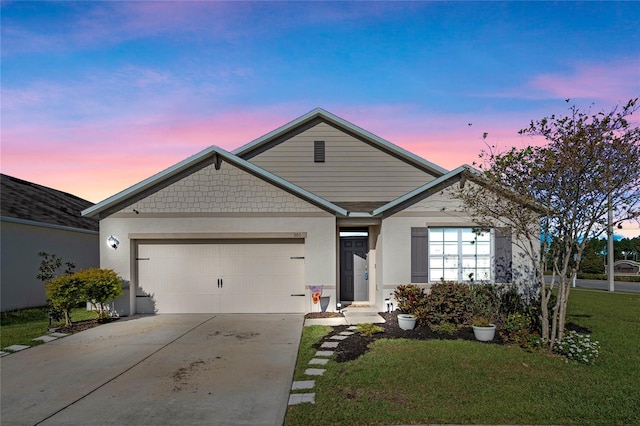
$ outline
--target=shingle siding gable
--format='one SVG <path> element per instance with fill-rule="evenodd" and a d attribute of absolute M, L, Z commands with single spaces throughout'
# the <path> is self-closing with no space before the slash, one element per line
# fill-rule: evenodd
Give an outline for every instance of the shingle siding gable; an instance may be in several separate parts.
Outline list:
<path fill-rule="evenodd" d="M 321 212 L 319 208 L 287 192 L 227 163 L 223 163 L 220 170 L 216 170 L 214 165 L 208 166 L 162 189 L 143 199 L 136 202 L 121 210 L 121 212 L 132 212 L 135 208 L 138 212 L 151 213 L 205 213 L 230 212 L 234 213 L 257 212 Z"/>

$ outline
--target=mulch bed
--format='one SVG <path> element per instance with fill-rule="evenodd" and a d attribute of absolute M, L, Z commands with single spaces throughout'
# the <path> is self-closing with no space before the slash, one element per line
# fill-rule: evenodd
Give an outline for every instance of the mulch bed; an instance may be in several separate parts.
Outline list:
<path fill-rule="evenodd" d="M 366 353 L 369 349 L 369 344 L 378 339 L 396 339 L 400 338 L 420 340 L 439 339 L 444 339 L 455 340 L 459 339 L 468 340 L 475 340 L 471 328 L 463 328 L 453 335 L 446 335 L 434 333 L 428 326 L 418 326 L 413 330 L 402 330 L 398 325 L 397 319 L 398 311 L 388 313 L 378 313 L 387 321 L 383 324 L 376 324 L 384 329 L 384 333 L 378 333 L 371 336 L 363 336 L 358 333 L 353 334 L 346 339 L 341 341 L 335 350 L 336 362 L 345 362 L 354 360 Z M 321 341 L 317 343 L 314 347 L 319 350 L 320 345 L 325 341 L 332 336 L 348 329 L 348 326 L 335 326 L 332 331 Z M 498 335 L 492 344 L 501 344 Z"/>
<path fill-rule="evenodd" d="M 86 330 L 98 326 L 111 322 L 118 320 L 120 318 L 108 318 L 100 320 L 96 319 L 85 320 L 81 321 L 73 322 L 71 326 L 64 326 L 56 327 L 55 330 L 57 332 L 71 334 Z"/>
<path fill-rule="evenodd" d="M 471 327 L 462 328 L 452 335 L 434 333 L 428 326 L 417 326 L 412 330 L 403 330 L 399 327 L 397 319 L 398 311 L 388 313 L 378 313 L 387 321 L 383 324 L 376 324 L 384 329 L 384 332 L 375 334 L 371 336 L 363 336 L 358 333 L 353 334 L 346 339 L 341 341 L 335 350 L 336 360 L 338 363 L 354 360 L 366 353 L 369 349 L 369 344 L 378 339 L 397 339 L 402 338 L 406 339 L 423 340 L 437 339 L 442 340 L 467 340 L 476 341 Z M 338 334 L 343 331 L 347 331 L 349 326 L 334 326 L 332 331 L 323 339 L 313 347 L 321 351 L 320 345 L 332 336 Z M 566 324 L 566 329 L 588 334 L 591 330 L 571 322 Z M 503 345 L 505 344 L 501 339 L 497 332 L 494 340 L 484 344 L 494 344 Z M 306 316 L 306 318 L 323 318 L 316 316 L 312 317 Z M 342 314 L 334 314 L 334 316 L 342 316 Z M 324 314 L 322 313 L 315 313 L 309 315 Z"/>

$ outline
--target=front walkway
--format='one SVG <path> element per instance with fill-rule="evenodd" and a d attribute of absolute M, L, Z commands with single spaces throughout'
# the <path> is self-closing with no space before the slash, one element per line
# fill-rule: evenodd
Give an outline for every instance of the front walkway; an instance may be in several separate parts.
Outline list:
<path fill-rule="evenodd" d="M 367 323 L 385 323 L 385 319 L 378 315 L 379 309 L 374 306 L 350 306 L 341 311 L 345 317 L 305 319 L 304 326 L 317 325 L 339 326 L 342 325 L 353 325 Z"/>

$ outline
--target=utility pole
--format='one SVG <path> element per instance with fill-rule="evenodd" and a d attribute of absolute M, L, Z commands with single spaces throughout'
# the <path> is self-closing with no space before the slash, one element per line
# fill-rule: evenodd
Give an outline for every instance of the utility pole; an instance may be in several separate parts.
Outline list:
<path fill-rule="evenodd" d="M 611 203 L 611 197 L 609 193 L 608 200 L 608 218 L 607 231 L 608 235 L 607 256 L 608 261 L 607 264 L 607 274 L 609 291 L 614 292 L 614 257 L 613 234 L 613 215 Z"/>

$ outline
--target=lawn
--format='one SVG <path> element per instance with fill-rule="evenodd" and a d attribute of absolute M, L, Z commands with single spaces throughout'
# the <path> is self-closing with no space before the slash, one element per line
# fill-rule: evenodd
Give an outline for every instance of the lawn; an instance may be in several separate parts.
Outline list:
<path fill-rule="evenodd" d="M 315 404 L 302 404 L 289 407 L 286 419 L 286 425 L 345 425 L 437 423 L 478 424 L 610 424 L 640 425 L 640 295 L 573 289 L 570 297 L 569 320 L 592 330 L 592 338 L 601 342 L 600 356 L 593 366 L 567 362 L 563 358 L 525 351 L 521 348 L 484 344 L 470 341 L 379 339 L 372 344 L 372 350 L 357 360 L 344 363 L 330 362 L 324 375 L 315 379 Z M 295 377 L 299 380 L 314 350 L 310 347 L 327 332 L 326 328 L 305 326 Z"/>
<path fill-rule="evenodd" d="M 43 307 L 18 310 L 20 311 L 3 312 L 0 317 L 0 349 L 16 344 L 35 346 L 43 342 L 38 341 L 33 341 L 32 339 L 46 334 L 49 328 L 49 319 L 47 316 L 47 309 Z M 81 321 L 96 318 L 96 313 L 92 311 L 87 311 L 86 308 L 76 308 L 71 311 L 71 317 L 73 321 Z M 64 321 L 52 324 L 52 327 L 58 327 L 64 325 Z"/>

